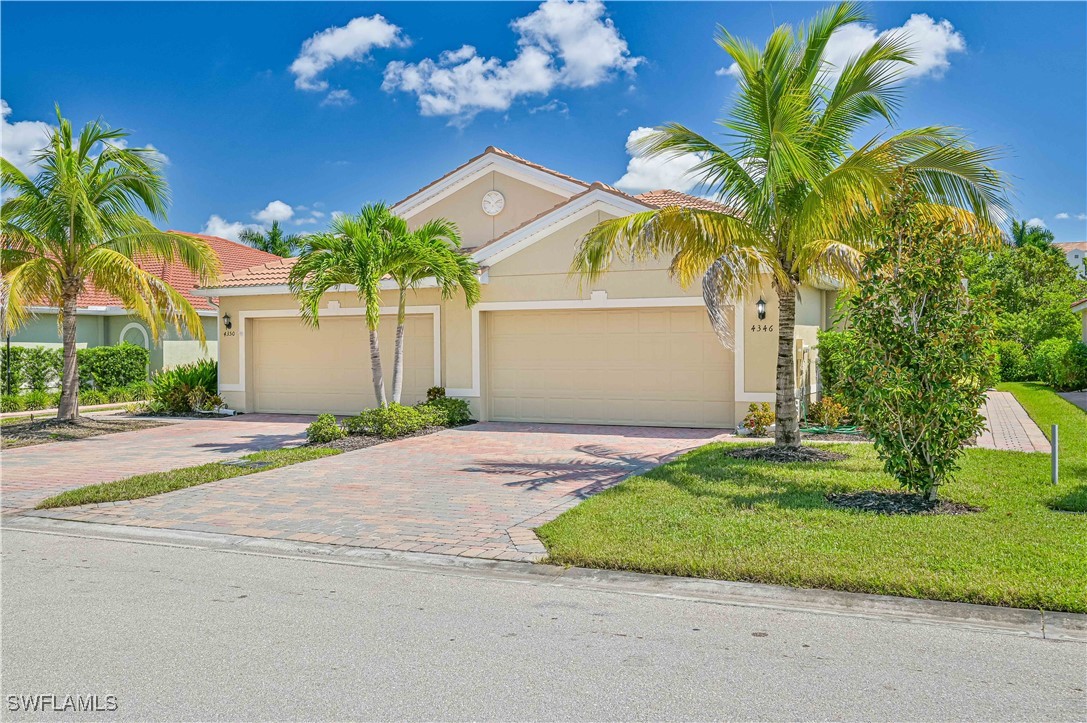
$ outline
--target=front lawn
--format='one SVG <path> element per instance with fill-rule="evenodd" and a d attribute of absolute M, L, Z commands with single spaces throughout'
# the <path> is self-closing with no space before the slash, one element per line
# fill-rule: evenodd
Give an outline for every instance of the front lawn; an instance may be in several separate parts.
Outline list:
<path fill-rule="evenodd" d="M 826 500 L 827 493 L 895 487 L 869 444 L 835 444 L 826 447 L 850 456 L 842 462 L 782 465 L 729 458 L 724 452 L 739 445 L 713 443 L 589 499 L 538 530 L 553 563 L 1020 607 L 1087 613 L 1087 516 L 1050 509 L 1084 482 L 1067 473 L 1061 487 L 1050 486 L 1048 455 L 968 449 L 959 478 L 941 491 L 946 498 L 984 508 L 976 514 L 891 516 L 833 508 Z"/>
<path fill-rule="evenodd" d="M 225 463 L 213 463 L 163 472 L 144 474 L 117 481 L 80 487 L 48 498 L 39 503 L 35 509 L 42 509 L 138 499 L 224 479 L 251 474 L 341 453 L 340 449 L 306 446 L 270 450 L 253 453 L 240 458 L 242 463 L 251 463 L 251 467 Z"/>

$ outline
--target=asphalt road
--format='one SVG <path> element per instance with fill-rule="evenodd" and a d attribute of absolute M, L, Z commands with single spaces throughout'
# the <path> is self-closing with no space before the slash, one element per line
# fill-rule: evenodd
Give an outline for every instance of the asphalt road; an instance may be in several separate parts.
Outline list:
<path fill-rule="evenodd" d="M 1087 645 L 940 626 L 711 604 L 478 576 L 336 565 L 306 560 L 9 531 L 2 537 L 2 719 L 8 720 L 119 718 L 134 720 L 402 719 L 783 720 L 1084 720 L 1087 716 L 1084 688 Z M 11 695 L 116 695 L 116 713 L 45 715 L 10 712 Z"/>

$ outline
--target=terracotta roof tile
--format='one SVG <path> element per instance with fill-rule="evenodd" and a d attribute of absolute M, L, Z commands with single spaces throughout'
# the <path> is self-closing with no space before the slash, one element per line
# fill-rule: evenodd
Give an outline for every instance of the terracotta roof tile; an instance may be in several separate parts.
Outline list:
<path fill-rule="evenodd" d="M 279 257 L 240 243 L 217 237 L 185 232 L 171 231 L 206 240 L 219 257 L 222 274 L 225 277 L 235 272 Z M 198 278 L 180 263 L 165 263 L 159 259 L 149 259 L 138 261 L 141 268 L 164 280 L 180 292 L 196 310 L 212 310 L 216 307 L 205 297 L 195 296 L 191 293 L 198 285 Z M 92 285 L 88 284 L 77 300 L 79 308 L 94 307 L 120 307 L 124 305 L 120 299 Z"/>
<path fill-rule="evenodd" d="M 1087 241 L 1080 241 L 1076 242 L 1054 242 L 1053 245 L 1060 248 L 1062 251 L 1066 252 L 1070 250 L 1080 250 L 1087 251 Z"/>
<path fill-rule="evenodd" d="M 703 210 L 726 212 L 732 211 L 728 206 L 711 200 L 668 189 L 660 189 L 640 194 L 636 196 L 638 200 L 658 208 L 662 208 L 674 206 Z"/>
<path fill-rule="evenodd" d="M 228 275 L 224 275 L 212 288 L 232 288 L 287 284 L 290 271 L 298 260 L 296 257 L 288 258 L 278 258 L 274 261 L 238 270 Z"/>

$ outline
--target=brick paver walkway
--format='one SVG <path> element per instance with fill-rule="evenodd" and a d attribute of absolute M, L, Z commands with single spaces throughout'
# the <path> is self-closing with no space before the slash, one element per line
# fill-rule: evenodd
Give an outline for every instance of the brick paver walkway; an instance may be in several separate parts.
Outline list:
<path fill-rule="evenodd" d="M 1017 451 L 1051 453 L 1051 448 L 1049 442 L 1038 426 L 1028 415 L 1022 406 L 1010 392 L 989 391 L 981 413 L 986 417 L 987 427 L 977 439 L 977 446 L 982 448 Z"/>
<path fill-rule="evenodd" d="M 534 560 L 546 552 L 532 530 L 589 496 L 680 452 L 707 443 L 720 433 L 715 430 L 485 423 L 412 438 L 266 472 L 217 482 L 131 502 L 29 513 L 53 518 L 220 533 L 311 542 L 509 560 Z"/>
<path fill-rule="evenodd" d="M 34 506 L 43 499 L 68 489 L 121 479 L 134 475 L 202 464 L 218 460 L 233 459 L 255 451 L 305 442 L 305 428 L 313 417 L 255 414 L 235 417 L 177 422 L 161 427 L 100 436 L 69 442 L 59 442 L 4 450 L 0 455 L 0 505 L 5 513 Z"/>

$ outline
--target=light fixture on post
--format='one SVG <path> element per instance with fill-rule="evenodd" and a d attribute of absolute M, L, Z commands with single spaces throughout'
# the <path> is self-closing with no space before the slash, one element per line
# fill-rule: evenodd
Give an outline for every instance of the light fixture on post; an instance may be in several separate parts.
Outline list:
<path fill-rule="evenodd" d="M 760 298 L 756 304 L 756 308 L 759 320 L 764 320 L 766 317 L 766 303 L 760 294 Z"/>
<path fill-rule="evenodd" d="M 223 321 L 224 327 L 228 330 L 232 328 L 232 323 L 231 318 L 229 314 L 224 314 Z"/>

